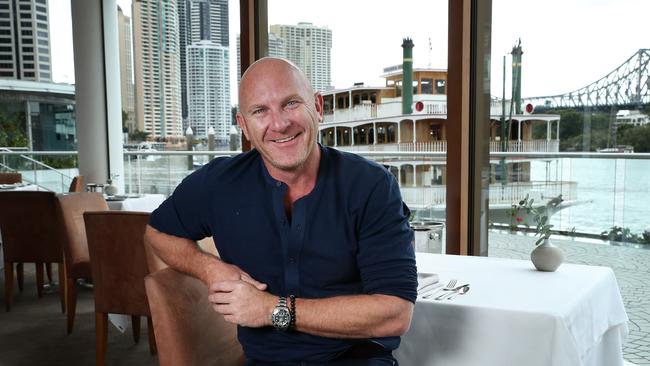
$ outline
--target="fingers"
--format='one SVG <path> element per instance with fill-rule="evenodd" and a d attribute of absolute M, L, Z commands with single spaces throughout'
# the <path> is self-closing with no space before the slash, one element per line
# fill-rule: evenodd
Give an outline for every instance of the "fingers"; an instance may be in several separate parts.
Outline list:
<path fill-rule="evenodd" d="M 216 282 L 210 285 L 210 292 L 230 292 L 236 289 L 237 285 L 241 284 L 241 281 L 219 281 L 221 282 Z"/>
<path fill-rule="evenodd" d="M 266 290 L 267 286 L 266 284 L 258 281 L 253 278 L 247 273 L 242 271 L 241 274 L 241 279 L 246 282 L 254 286 L 259 290 L 263 290 L 262 291 Z"/>

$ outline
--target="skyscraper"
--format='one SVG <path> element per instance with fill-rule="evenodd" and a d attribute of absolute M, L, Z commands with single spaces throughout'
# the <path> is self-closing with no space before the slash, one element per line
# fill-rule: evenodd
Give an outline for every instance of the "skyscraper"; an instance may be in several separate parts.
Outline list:
<path fill-rule="evenodd" d="M 182 116 L 185 120 L 188 116 L 189 111 L 187 91 L 187 53 L 186 48 L 194 43 L 205 40 L 209 40 L 218 45 L 229 47 L 229 33 L 228 4 L 227 0 L 178 0 L 179 28 L 180 43 L 181 49 L 181 89 L 183 104 Z"/>
<path fill-rule="evenodd" d="M 152 138 L 182 137 L 180 78 L 180 55 L 177 6 L 176 0 L 159 1 L 155 0 L 136 0 L 133 4 L 133 13 L 135 50 L 136 103 L 138 130 L 150 133 Z"/>
<path fill-rule="evenodd" d="M 180 0 L 185 2 L 178 9 L 183 9 L 181 37 L 186 44 L 181 60 L 182 67 L 185 71 L 182 75 L 182 91 L 186 106 L 183 115 L 196 137 L 206 137 L 211 126 L 216 134 L 215 139 L 218 146 L 224 147 L 228 145 L 228 134 L 230 130 L 231 118 L 230 114 L 229 55 L 229 39 L 228 6 L 227 0 Z"/>
<path fill-rule="evenodd" d="M 270 57 L 287 58 L 287 50 L 285 45 L 285 41 L 281 38 L 272 33 L 268 33 L 268 56 Z M 240 35 L 237 35 L 237 84 L 239 84 L 241 77 L 241 39 Z"/>
<path fill-rule="evenodd" d="M 206 40 L 191 44 L 187 49 L 187 77 L 189 108 L 189 113 L 188 117 L 195 136 L 206 137 L 211 126 L 215 132 L 215 140 L 218 147 L 224 147 L 228 146 L 231 121 L 230 100 L 230 86 L 229 49 Z"/>
<path fill-rule="evenodd" d="M 135 116 L 135 109 L 133 72 L 132 61 L 133 63 L 132 50 L 131 25 L 130 18 L 124 15 L 121 8 L 118 5 L 118 38 L 119 44 L 120 70 L 121 99 L 122 109 L 127 115 L 127 125 L 128 131 L 132 132 L 136 129 Z"/>
<path fill-rule="evenodd" d="M 34 81 L 51 82 L 52 78 L 49 23 L 48 18 L 48 5 L 47 0 L 0 0 L 0 77 Z"/>
<path fill-rule="evenodd" d="M 272 25 L 270 28 L 271 33 L 284 40 L 288 59 L 294 63 L 305 72 L 312 85 L 315 90 L 326 90 L 331 88 L 331 60 L 332 32 L 328 28 L 315 26 L 311 23 L 306 23 L 302 22 L 297 25 Z"/>

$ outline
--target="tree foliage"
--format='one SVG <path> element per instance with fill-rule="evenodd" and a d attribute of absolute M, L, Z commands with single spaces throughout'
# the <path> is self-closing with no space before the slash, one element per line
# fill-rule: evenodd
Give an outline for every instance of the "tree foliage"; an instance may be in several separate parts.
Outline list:
<path fill-rule="evenodd" d="M 650 152 L 650 125 L 640 126 L 633 126 L 628 125 L 624 126 L 620 126 L 617 132 L 617 141 L 619 145 L 628 145 L 633 146 L 635 152 Z"/>
<path fill-rule="evenodd" d="M 25 116 L 24 112 L 19 112 L 9 113 L 4 108 L 0 108 L 0 146 L 5 147 L 28 147 L 27 135 L 25 129 Z"/>

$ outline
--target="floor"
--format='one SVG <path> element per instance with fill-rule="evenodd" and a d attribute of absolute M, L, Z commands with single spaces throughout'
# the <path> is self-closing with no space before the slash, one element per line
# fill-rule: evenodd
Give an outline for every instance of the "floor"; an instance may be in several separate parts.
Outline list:
<path fill-rule="evenodd" d="M 95 334 L 93 297 L 92 290 L 80 286 L 74 332 L 70 335 L 66 335 L 66 316 L 61 313 L 58 286 L 47 288 L 43 298 L 37 298 L 33 264 L 25 264 L 25 290 L 21 294 L 15 285 L 11 312 L 4 312 L 4 286 L 0 295 L 0 366 L 37 365 L 41 366 L 78 365 L 95 365 Z M 157 357 L 149 354 L 146 321 L 143 317 L 141 323 L 140 340 L 138 344 L 134 343 L 130 327 L 123 335 L 114 327 L 109 325 L 106 365 L 158 365 Z M 4 284 L 4 275 L 0 276 L 3 286 Z"/>

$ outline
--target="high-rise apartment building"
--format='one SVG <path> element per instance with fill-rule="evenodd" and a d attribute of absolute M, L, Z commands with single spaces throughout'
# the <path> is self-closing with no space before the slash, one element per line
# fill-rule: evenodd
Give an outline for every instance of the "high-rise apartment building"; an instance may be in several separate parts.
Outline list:
<path fill-rule="evenodd" d="M 181 23 L 179 32 L 184 47 L 181 57 L 181 89 L 183 104 L 183 118 L 186 126 L 191 126 L 195 137 L 206 137 L 211 126 L 216 134 L 215 138 L 218 145 L 227 146 L 228 142 L 228 135 L 231 122 L 230 112 L 229 59 L 229 37 L 228 4 L 227 0 L 180 0 L 179 5 L 180 18 Z"/>
<path fill-rule="evenodd" d="M 318 27 L 310 23 L 301 22 L 296 25 L 272 25 L 270 28 L 271 33 L 284 40 L 288 59 L 294 63 L 305 72 L 312 85 L 315 90 L 326 90 L 331 89 L 331 58 L 332 36 L 331 30 L 325 27 Z"/>
<path fill-rule="evenodd" d="M 229 142 L 230 124 L 231 126 L 229 49 L 208 40 L 193 43 L 187 47 L 187 77 L 189 108 L 188 120 L 195 136 L 206 137 L 211 126 L 214 130 L 217 147 L 227 147 Z"/>
<path fill-rule="evenodd" d="M 130 133 L 136 130 L 135 116 L 135 95 L 133 75 L 133 69 L 131 19 L 123 13 L 122 9 L 118 5 L 118 32 L 120 67 L 120 75 L 121 97 L 122 110 L 127 114 L 127 128 Z"/>
<path fill-rule="evenodd" d="M 48 15 L 48 0 L 0 0 L 0 77 L 35 81 L 52 82 L 50 38 Z"/>
<path fill-rule="evenodd" d="M 216 44 L 226 47 L 229 45 L 229 31 L 228 4 L 227 0 L 186 0 L 190 2 L 189 8 L 190 22 L 191 43 L 198 42 L 204 40 L 209 40 Z"/>
<path fill-rule="evenodd" d="M 287 50 L 285 45 L 285 41 L 281 38 L 272 33 L 268 33 L 268 51 L 267 56 L 272 57 L 287 58 Z M 237 35 L 237 84 L 239 84 L 241 77 L 241 39 L 240 35 Z"/>
<path fill-rule="evenodd" d="M 179 44 L 178 17 L 176 0 L 159 1 L 155 0 L 134 0 L 133 7 L 136 100 L 136 118 L 139 130 L 150 133 L 150 137 L 159 138 L 182 137 L 180 59 L 181 51 Z"/>
<path fill-rule="evenodd" d="M 189 109 L 187 91 L 187 47 L 195 43 L 205 40 L 209 40 L 218 45 L 228 47 L 229 43 L 229 31 L 228 4 L 227 0 L 178 0 L 179 28 L 180 43 L 181 49 L 181 82 L 182 104 L 183 108 L 182 113 L 184 120 L 188 117 Z"/>

